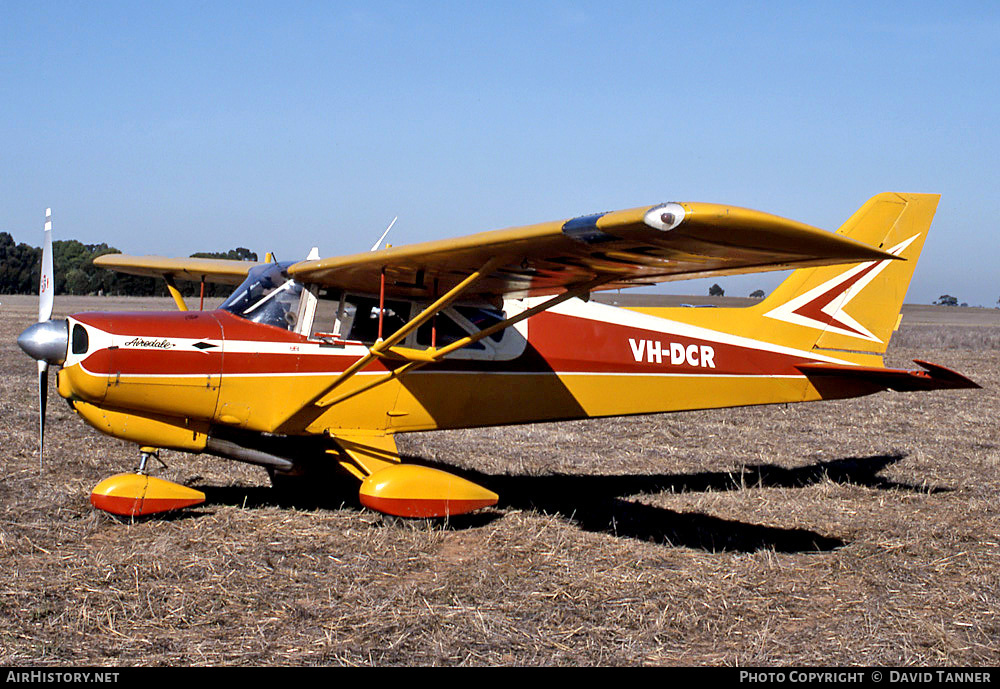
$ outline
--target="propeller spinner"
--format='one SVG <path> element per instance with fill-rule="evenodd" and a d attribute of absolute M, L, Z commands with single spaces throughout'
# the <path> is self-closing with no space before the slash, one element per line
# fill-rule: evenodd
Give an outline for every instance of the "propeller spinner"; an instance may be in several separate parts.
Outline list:
<path fill-rule="evenodd" d="M 24 330 L 18 338 L 18 344 L 26 353 L 37 361 L 39 392 L 39 458 L 40 468 L 43 448 L 48 381 L 48 368 L 50 364 L 58 365 L 64 362 L 68 345 L 68 322 L 64 319 L 51 320 L 54 292 L 54 277 L 52 251 L 51 222 L 51 209 L 46 209 L 39 293 L 39 317 L 38 322 Z"/>

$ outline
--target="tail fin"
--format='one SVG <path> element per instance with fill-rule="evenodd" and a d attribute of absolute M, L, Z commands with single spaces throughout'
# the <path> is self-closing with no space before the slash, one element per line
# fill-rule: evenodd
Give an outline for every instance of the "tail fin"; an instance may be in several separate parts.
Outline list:
<path fill-rule="evenodd" d="M 937 206 L 939 195 L 884 193 L 871 198 L 839 229 L 838 233 L 883 249 L 906 260 L 885 260 L 796 270 L 765 300 L 753 309 L 770 323 L 774 330 L 767 339 L 805 348 L 826 349 L 877 355 L 883 354 L 899 321 L 899 312 Z"/>

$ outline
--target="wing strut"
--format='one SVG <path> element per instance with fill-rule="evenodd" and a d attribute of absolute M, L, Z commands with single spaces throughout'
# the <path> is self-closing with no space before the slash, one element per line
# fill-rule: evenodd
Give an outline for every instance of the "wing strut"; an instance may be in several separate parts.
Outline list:
<path fill-rule="evenodd" d="M 439 349 L 420 350 L 395 346 L 411 332 L 435 316 L 459 297 L 462 292 L 494 268 L 500 259 L 493 258 L 429 306 L 386 339 L 375 343 L 366 354 L 340 374 L 325 388 L 308 402 L 277 424 L 276 428 L 279 432 L 291 430 L 287 427 L 295 422 L 309 424 L 327 408 L 391 380 L 411 372 L 428 364 L 438 362 L 452 352 L 480 340 L 572 298 L 578 297 L 611 280 L 613 276 L 602 276 L 574 287 L 518 314 Z M 341 384 L 359 372 L 376 358 L 406 361 L 404 365 L 360 387 L 338 395 L 333 394 Z"/>
<path fill-rule="evenodd" d="M 368 352 L 336 377 L 331 383 L 300 408 L 277 424 L 279 428 L 284 427 L 304 410 L 311 406 L 324 407 L 330 405 L 321 403 L 337 387 L 363 369 L 375 359 L 383 356 L 387 350 L 406 338 L 410 332 L 418 328 L 458 298 L 466 289 L 484 276 L 489 274 L 500 260 L 495 257 L 490 259 L 478 270 L 472 273 L 413 318 L 386 339 L 381 339 L 381 311 L 384 306 L 384 289 L 380 295 L 380 315 L 379 340 L 370 348 Z M 387 380 L 413 368 L 404 366 L 398 371 L 391 372 L 383 379 Z M 375 385 L 366 385 L 364 389 L 369 389 Z M 380 378 L 375 384 L 384 381 Z"/>
<path fill-rule="evenodd" d="M 440 349 L 432 348 L 425 350 L 394 346 L 382 349 L 375 355 L 385 358 L 392 358 L 410 362 L 433 363 L 439 361 L 452 352 L 456 350 L 479 341 L 497 332 L 570 299 L 580 296 L 609 281 L 615 277 L 602 277 L 574 287 L 508 319 L 499 322 L 472 335 L 459 339 Z M 323 399 L 318 404 L 323 405 Z"/>
<path fill-rule="evenodd" d="M 173 274 L 164 274 L 163 278 L 167 286 L 168 290 L 174 301 L 180 311 L 187 311 L 188 308 L 180 291 L 176 285 Z"/>
<path fill-rule="evenodd" d="M 435 315 L 456 300 L 464 290 L 493 269 L 497 263 L 497 259 L 491 259 L 481 268 L 470 275 L 387 338 L 377 342 L 369 349 L 368 353 L 349 367 L 330 383 L 326 389 L 308 403 L 314 404 L 343 382 L 361 370 L 377 357 L 381 356 L 392 347 L 407 337 L 409 333 L 418 328 Z"/>
<path fill-rule="evenodd" d="M 323 408 L 335 405 L 363 392 L 429 364 L 440 361 L 449 353 L 480 340 L 567 300 L 588 292 L 609 278 L 601 278 L 569 290 L 523 312 L 469 336 L 456 341 L 440 349 L 419 350 L 402 347 L 392 347 L 385 351 L 374 355 L 381 358 L 394 359 L 406 361 L 404 365 L 360 387 L 337 396 L 332 395 L 332 390 L 328 389 L 325 395 L 313 403 L 316 407 Z"/>

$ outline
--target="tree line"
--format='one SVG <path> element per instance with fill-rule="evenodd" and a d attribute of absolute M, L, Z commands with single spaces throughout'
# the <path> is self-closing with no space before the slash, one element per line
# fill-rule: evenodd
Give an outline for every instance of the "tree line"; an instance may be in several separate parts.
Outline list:
<path fill-rule="evenodd" d="M 164 296 L 168 294 L 164 281 L 159 279 L 129 275 L 94 266 L 92 261 L 102 255 L 123 252 L 106 244 L 84 244 L 76 240 L 55 240 L 53 244 L 53 263 L 56 294 L 86 295 L 91 294 L 139 296 Z M 0 294 L 38 294 L 42 248 L 16 242 L 8 232 L 0 232 Z M 196 252 L 192 257 L 258 261 L 257 254 L 242 247 L 223 252 Z M 226 296 L 233 288 L 228 285 L 205 284 L 205 296 Z M 178 282 L 179 290 L 188 297 L 200 294 L 200 284 L 190 282 Z"/>

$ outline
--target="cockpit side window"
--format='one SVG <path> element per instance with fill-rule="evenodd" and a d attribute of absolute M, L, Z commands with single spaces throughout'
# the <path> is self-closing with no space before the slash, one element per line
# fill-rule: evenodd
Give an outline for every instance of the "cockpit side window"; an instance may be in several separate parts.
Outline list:
<path fill-rule="evenodd" d="M 353 305 L 348 302 L 343 292 L 319 288 L 317 292 L 318 298 L 310 335 L 312 339 L 329 340 L 339 340 L 344 338 L 345 333 L 349 330 L 355 311 Z"/>

